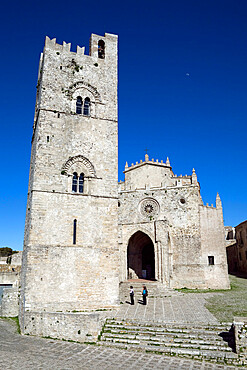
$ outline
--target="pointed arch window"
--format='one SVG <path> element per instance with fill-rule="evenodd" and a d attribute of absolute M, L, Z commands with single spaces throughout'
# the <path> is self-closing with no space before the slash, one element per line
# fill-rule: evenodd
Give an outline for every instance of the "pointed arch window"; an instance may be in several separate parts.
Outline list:
<path fill-rule="evenodd" d="M 79 179 L 79 193 L 83 193 L 84 191 L 84 173 L 81 173 Z"/>
<path fill-rule="evenodd" d="M 99 40 L 98 45 L 98 58 L 103 59 L 105 59 L 105 42 L 103 40 Z"/>
<path fill-rule="evenodd" d="M 84 101 L 84 105 L 83 114 L 87 116 L 91 115 L 90 114 L 90 100 L 87 96 Z"/>
<path fill-rule="evenodd" d="M 82 104 L 83 106 L 82 102 L 82 98 L 79 96 L 77 97 L 76 106 L 76 113 L 78 114 L 82 114 Z"/>
<path fill-rule="evenodd" d="M 76 172 L 73 173 L 72 184 L 72 190 L 73 192 L 77 192 L 78 180 L 78 176 Z"/>

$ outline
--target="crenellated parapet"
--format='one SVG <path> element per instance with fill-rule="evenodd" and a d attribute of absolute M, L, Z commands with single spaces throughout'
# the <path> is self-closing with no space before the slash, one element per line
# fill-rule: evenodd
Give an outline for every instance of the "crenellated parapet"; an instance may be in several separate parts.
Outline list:
<path fill-rule="evenodd" d="M 45 47 L 43 48 L 48 49 L 48 48 L 50 49 L 61 52 L 65 51 L 66 52 L 70 52 L 71 47 L 71 43 L 66 43 L 64 40 L 62 45 L 57 43 L 56 40 L 56 38 L 50 39 L 47 35 L 45 41 Z M 84 48 L 83 48 L 84 50 L 86 49 Z"/>
<path fill-rule="evenodd" d="M 130 167 L 126 161 L 125 168 L 124 174 L 125 173 L 132 170 L 137 168 L 138 167 L 144 166 L 147 164 L 155 166 L 160 166 L 166 168 L 170 168 L 168 169 L 172 170 L 168 156 L 166 162 L 163 161 L 165 160 L 160 160 L 160 162 L 157 158 L 155 161 L 153 157 L 150 161 L 148 154 L 145 155 L 145 160 L 136 161 L 136 163 L 131 163 L 131 165 Z"/>
<path fill-rule="evenodd" d="M 125 180 L 120 187 L 122 191 L 127 190 L 143 189 L 175 187 L 188 186 L 197 186 L 200 190 L 200 186 L 197 180 L 197 176 L 194 167 L 191 175 L 177 175 L 173 173 L 169 158 L 165 159 L 167 160 L 150 159 L 148 154 L 146 154 L 144 159 L 130 165 L 126 162 L 124 172 L 125 176 Z"/>
<path fill-rule="evenodd" d="M 43 52 L 41 53 L 37 85 L 37 91 L 33 133 L 35 134 L 37 123 L 39 119 L 53 119 L 53 113 L 57 114 L 57 118 L 73 115 L 76 120 L 84 119 L 90 116 L 93 119 L 109 119 L 113 121 L 117 121 L 117 79 L 112 76 L 117 76 L 118 48 L 118 36 L 106 33 L 104 36 L 93 34 L 91 36 L 87 55 L 85 47 L 77 46 L 77 52 L 71 51 L 71 43 L 64 42 L 61 44 L 57 43 L 56 38 L 51 39 L 47 36 L 45 40 L 45 44 Z"/>
<path fill-rule="evenodd" d="M 219 193 L 217 193 L 215 205 L 213 204 L 210 205 L 209 203 L 204 204 L 202 198 L 201 201 L 201 206 L 208 209 L 217 209 L 222 210 L 222 203 L 220 198 Z"/>
<path fill-rule="evenodd" d="M 71 43 L 66 43 L 68 42 L 63 41 L 63 44 L 59 44 L 56 42 L 56 38 L 50 39 L 47 35 L 46 37 L 44 50 L 49 49 L 53 50 L 60 53 L 71 53 L 71 55 L 76 55 L 80 56 L 85 55 L 85 46 L 81 47 L 78 44 L 76 52 L 72 52 L 71 49 Z M 90 40 L 89 53 L 88 55 L 93 57 L 97 57 L 98 59 L 98 44 L 100 40 L 105 41 L 103 42 L 112 41 L 116 41 L 118 38 L 118 36 L 113 34 L 105 33 L 105 35 L 103 36 L 92 34 Z M 106 59 L 104 58 L 108 56 L 105 53 L 103 58 L 100 59 Z"/>

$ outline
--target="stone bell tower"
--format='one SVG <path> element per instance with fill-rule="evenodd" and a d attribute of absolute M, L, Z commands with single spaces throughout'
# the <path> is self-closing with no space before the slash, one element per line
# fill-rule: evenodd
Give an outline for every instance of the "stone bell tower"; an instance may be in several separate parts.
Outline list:
<path fill-rule="evenodd" d="M 91 34 L 89 55 L 84 54 L 85 48 L 77 47 L 77 52 L 70 52 L 70 44 L 64 43 L 60 45 L 46 37 L 44 51 L 41 55 L 40 61 L 34 124 L 25 230 L 21 292 L 20 316 L 22 331 L 32 333 L 31 320 L 36 321 L 35 313 L 46 312 L 66 312 L 115 307 L 118 303 L 118 284 L 119 258 L 117 238 L 117 156 L 118 124 L 117 99 L 117 35 L 107 34 L 103 37 Z"/>

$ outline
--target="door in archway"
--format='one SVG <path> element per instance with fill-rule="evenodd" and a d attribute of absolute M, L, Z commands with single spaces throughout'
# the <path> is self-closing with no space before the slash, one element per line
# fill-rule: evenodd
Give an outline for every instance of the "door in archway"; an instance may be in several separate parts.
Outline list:
<path fill-rule="evenodd" d="M 154 280 L 155 278 L 155 263 L 154 246 L 152 241 L 148 235 L 140 231 L 133 234 L 129 241 L 127 252 L 127 261 L 128 275 L 128 279 L 133 279 L 144 278 Z"/>

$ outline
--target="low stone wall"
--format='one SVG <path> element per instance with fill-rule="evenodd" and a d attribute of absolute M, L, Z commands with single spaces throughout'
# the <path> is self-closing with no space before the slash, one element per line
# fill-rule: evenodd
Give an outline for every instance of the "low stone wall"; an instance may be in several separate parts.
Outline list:
<path fill-rule="evenodd" d="M 5 288 L 3 291 L 2 299 L 0 309 L 0 316 L 5 317 L 14 317 L 18 316 L 18 291 L 19 291 L 18 287 L 13 287 L 15 288 L 10 287 L 12 288 Z"/>
<path fill-rule="evenodd" d="M 89 342 L 96 341 L 99 334 L 104 323 L 106 315 L 105 312 L 90 312 L 70 313 L 50 312 L 52 313 L 42 312 L 25 312 L 24 320 L 21 324 L 21 330 L 23 334 L 35 335 L 40 336 L 47 337 L 70 340 L 81 342 Z"/>
<path fill-rule="evenodd" d="M 11 259 L 11 265 L 20 266 L 21 266 L 22 262 L 22 251 L 20 251 L 20 252 L 12 254 Z"/>
<path fill-rule="evenodd" d="M 14 272 L 16 273 L 20 273 L 21 269 L 21 266 L 17 265 L 2 264 L 4 265 L 0 265 L 0 273 L 10 273 Z"/>
<path fill-rule="evenodd" d="M 235 335 L 236 351 L 239 356 L 243 361 L 243 364 L 247 365 L 247 317 L 234 317 L 234 319 L 233 323 Z"/>
<path fill-rule="evenodd" d="M 0 285 L 4 285 L 9 284 L 17 286 L 19 283 L 19 273 L 15 272 L 1 272 L 0 270 Z"/>

